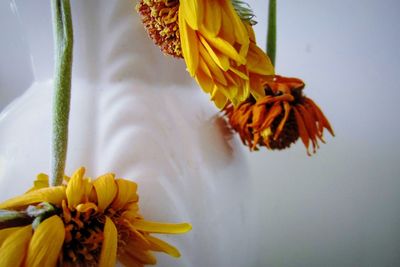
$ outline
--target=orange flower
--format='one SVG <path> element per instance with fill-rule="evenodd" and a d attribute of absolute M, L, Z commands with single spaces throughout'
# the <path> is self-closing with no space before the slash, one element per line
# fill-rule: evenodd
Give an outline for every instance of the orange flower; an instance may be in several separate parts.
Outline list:
<path fill-rule="evenodd" d="M 327 129 L 334 137 L 334 133 L 328 121 L 318 106 L 311 99 L 304 96 L 302 92 L 305 85 L 300 79 L 277 76 L 272 76 L 264 79 L 265 93 L 266 96 L 256 100 L 252 96 L 235 108 L 232 104 L 228 104 L 224 109 L 232 128 L 238 132 L 244 144 L 250 147 L 251 150 L 258 150 L 258 146 L 264 146 L 270 149 L 277 149 L 279 150 L 287 148 L 300 137 L 307 150 L 307 154 L 310 155 L 309 148 L 311 141 L 314 154 L 319 146 L 318 139 L 324 143 L 323 134 L 324 129 Z"/>

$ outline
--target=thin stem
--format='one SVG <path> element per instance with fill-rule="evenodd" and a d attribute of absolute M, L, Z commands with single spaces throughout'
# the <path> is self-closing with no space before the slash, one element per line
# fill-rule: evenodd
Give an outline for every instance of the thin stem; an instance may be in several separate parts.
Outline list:
<path fill-rule="evenodd" d="M 53 127 L 51 169 L 51 185 L 56 186 L 61 184 L 64 176 L 68 142 L 68 126 L 70 105 L 71 89 L 72 56 L 73 52 L 73 33 L 71 13 L 69 0 L 51 0 L 53 20 L 53 26 L 55 50 L 54 96 L 53 103 Z"/>
<path fill-rule="evenodd" d="M 5 228 L 21 226 L 30 224 L 34 220 L 24 211 L 16 211 L 0 210 L 0 230 Z"/>
<path fill-rule="evenodd" d="M 266 48 L 268 56 L 269 56 L 273 65 L 275 66 L 276 50 L 276 0 L 269 0 L 269 12 L 268 23 L 267 44 L 267 48 Z"/>

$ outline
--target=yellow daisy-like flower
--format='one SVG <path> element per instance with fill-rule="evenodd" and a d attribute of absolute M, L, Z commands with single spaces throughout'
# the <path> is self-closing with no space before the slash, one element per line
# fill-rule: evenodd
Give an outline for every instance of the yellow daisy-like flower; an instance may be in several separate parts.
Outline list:
<path fill-rule="evenodd" d="M 217 107 L 223 108 L 229 99 L 235 106 L 246 100 L 251 93 L 256 99 L 264 95 L 261 86 L 251 86 L 250 78 L 255 75 L 274 75 L 274 69 L 267 55 L 256 45 L 253 30 L 249 23 L 241 20 L 230 0 L 216 0 L 212 1 L 202 0 L 191 0 L 181 1 L 161 0 L 142 0 L 137 7 L 142 16 L 142 20 L 151 36 L 157 44 L 161 45 L 163 51 L 178 51 L 182 54 L 187 66 L 188 71 L 196 80 L 204 91 L 210 94 Z M 176 10 L 179 5 L 178 14 Z M 159 38 L 163 36 L 169 38 Z"/>
<path fill-rule="evenodd" d="M 170 224 L 147 221 L 139 214 L 137 187 L 136 183 L 123 179 L 116 179 L 113 173 L 101 176 L 94 180 L 84 177 L 85 168 L 79 168 L 70 179 L 66 177 L 63 185 L 49 188 L 47 175 L 39 174 L 33 188 L 23 195 L 8 200 L 0 204 L 0 209 L 6 210 L 26 211 L 32 218 L 33 223 L 25 226 L 7 228 L 0 230 L 0 266 L 25 266 L 29 267 L 54 266 L 95 266 L 108 267 L 115 266 L 117 259 L 126 266 L 142 266 L 150 264 L 156 264 L 156 259 L 151 251 L 157 251 L 166 253 L 174 257 L 179 257 L 180 253 L 175 247 L 151 235 L 152 233 L 171 234 L 180 234 L 191 230 L 191 225 L 186 223 L 176 224 Z"/>

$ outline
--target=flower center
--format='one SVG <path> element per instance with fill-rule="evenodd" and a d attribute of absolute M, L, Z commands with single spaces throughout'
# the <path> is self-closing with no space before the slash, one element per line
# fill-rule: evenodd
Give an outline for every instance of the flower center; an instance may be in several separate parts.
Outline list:
<path fill-rule="evenodd" d="M 278 127 L 280 122 L 283 118 L 283 113 L 276 117 L 269 129 L 271 134 L 263 135 L 264 140 L 268 145 L 270 149 L 275 150 L 282 150 L 290 147 L 290 145 L 296 142 L 299 137 L 298 128 L 297 124 L 293 110 L 291 110 L 284 126 L 282 130 L 276 139 L 274 139 L 274 135 Z M 267 143 L 265 139 L 269 138 L 268 139 Z M 261 139 L 260 142 L 261 144 L 263 142 Z"/>
<path fill-rule="evenodd" d="M 140 15 L 143 23 L 149 35 L 153 40 L 161 49 L 165 53 L 176 57 L 183 58 L 182 54 L 179 31 L 178 18 L 179 0 L 141 0 L 138 4 L 136 8 Z"/>
<path fill-rule="evenodd" d="M 259 140 L 259 144 L 265 143 L 270 149 L 275 150 L 282 150 L 290 147 L 294 143 L 296 142 L 299 137 L 297 122 L 294 113 L 293 109 L 291 109 L 282 130 L 276 138 L 274 138 L 279 125 L 284 117 L 283 113 L 279 114 L 273 121 L 267 131 L 262 132 L 263 140 Z M 291 88 L 290 93 L 294 98 L 294 99 L 290 104 L 292 107 L 302 103 L 304 101 L 304 97 L 302 93 L 302 88 L 292 89 Z M 274 93 L 268 86 L 265 90 L 266 95 L 279 96 L 284 93 L 281 92 Z"/>
<path fill-rule="evenodd" d="M 60 259 L 61 267 L 63 263 L 72 263 L 78 266 L 97 266 L 101 251 L 101 246 L 104 238 L 103 231 L 105 220 L 104 214 L 96 213 L 92 210 L 89 210 L 85 212 L 71 211 L 63 200 L 62 207 L 62 214 L 60 217 L 63 219 L 65 227 L 65 239 Z"/>

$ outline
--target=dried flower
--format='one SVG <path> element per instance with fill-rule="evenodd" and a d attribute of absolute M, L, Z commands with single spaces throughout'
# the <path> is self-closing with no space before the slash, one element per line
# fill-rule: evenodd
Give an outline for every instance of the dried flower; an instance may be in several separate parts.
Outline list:
<path fill-rule="evenodd" d="M 320 109 L 311 99 L 304 96 L 302 91 L 304 87 L 304 83 L 300 79 L 277 76 L 273 76 L 268 78 L 264 78 L 265 96 L 257 100 L 252 97 L 235 108 L 232 104 L 227 105 L 224 109 L 232 128 L 238 132 L 244 144 L 250 147 L 251 150 L 256 150 L 260 146 L 264 146 L 270 149 L 286 149 L 300 137 L 306 148 L 310 156 L 309 147 L 311 141 L 314 154 L 319 146 L 318 139 L 324 143 L 323 132 L 325 128 L 333 135 L 333 131 L 328 121 Z"/>
<path fill-rule="evenodd" d="M 25 226 L 4 229 L 0 230 L 0 266 L 93 266 L 110 267 L 115 265 L 117 259 L 126 266 L 143 266 L 149 264 L 156 264 L 156 259 L 150 251 L 161 251 L 175 257 L 180 257 L 179 251 L 167 243 L 151 235 L 151 233 L 159 233 L 178 234 L 187 232 L 191 229 L 191 225 L 186 223 L 178 224 L 169 224 L 147 221 L 139 214 L 137 187 L 136 183 L 123 179 L 115 179 L 114 174 L 106 174 L 93 180 L 84 177 L 85 168 L 79 168 L 70 179 L 66 177 L 63 185 L 49 188 L 47 175 L 40 174 L 35 182 L 35 186 L 25 194 L 6 201 L 0 204 L 0 209 L 9 209 L 27 212 L 32 217 L 33 223 Z"/>

